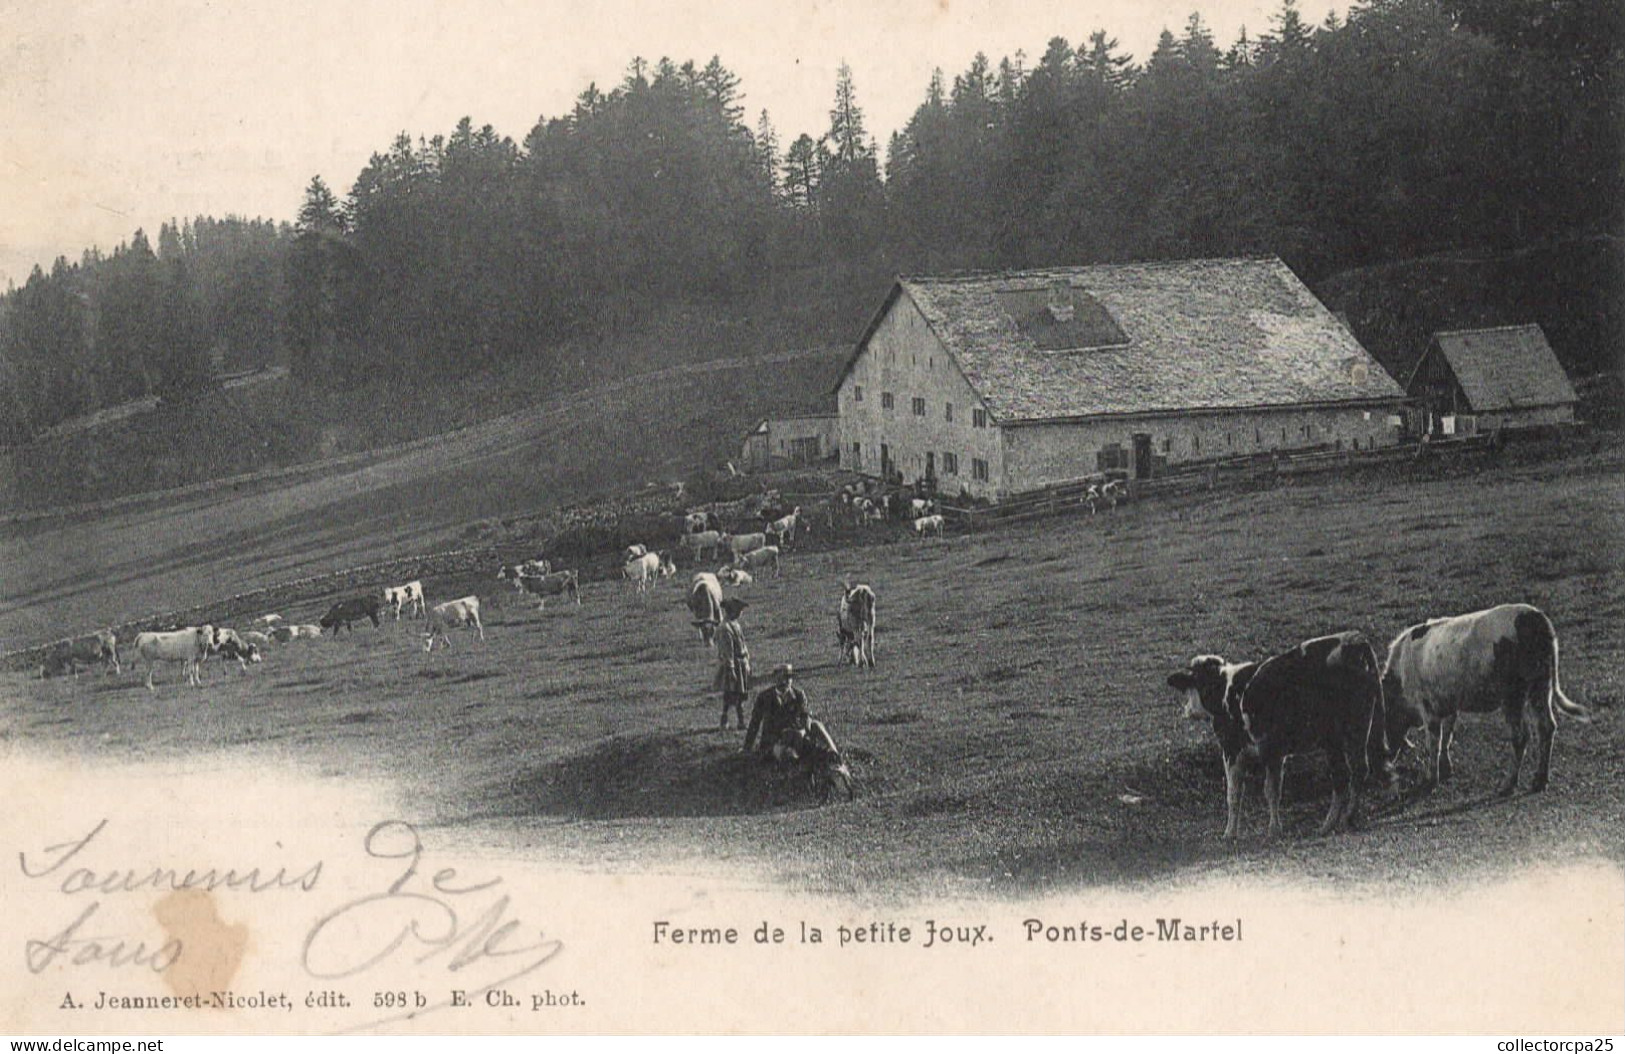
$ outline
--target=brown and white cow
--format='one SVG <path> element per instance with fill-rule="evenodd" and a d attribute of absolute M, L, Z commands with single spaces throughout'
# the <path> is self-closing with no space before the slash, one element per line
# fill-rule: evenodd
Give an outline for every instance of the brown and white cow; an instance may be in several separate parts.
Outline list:
<path fill-rule="evenodd" d="M 729 567 L 737 569 L 762 568 L 766 567 L 771 569 L 775 577 L 779 576 L 780 566 L 780 551 L 778 547 L 769 545 L 738 555 Z"/>
<path fill-rule="evenodd" d="M 211 635 L 208 654 L 221 654 L 225 659 L 238 661 L 240 667 L 245 673 L 249 663 L 258 663 L 262 661 L 262 657 L 256 644 L 251 643 L 233 629 L 222 627 L 215 627 Z"/>
<path fill-rule="evenodd" d="M 708 646 L 714 646 L 716 631 L 723 619 L 721 586 L 716 575 L 706 572 L 699 572 L 693 576 L 686 603 L 693 619 L 692 624 L 699 629 L 702 641 Z"/>
<path fill-rule="evenodd" d="M 469 596 L 435 605 L 429 609 L 424 641 L 424 652 L 431 652 L 437 639 L 443 640 L 446 647 L 450 647 L 449 629 L 472 626 L 476 629 L 480 640 L 484 642 L 483 627 L 480 618 L 480 603 L 477 596 Z"/>
<path fill-rule="evenodd" d="M 723 536 L 719 531 L 712 530 L 684 533 L 680 539 L 680 543 L 683 547 L 693 551 L 696 562 L 710 558 L 714 556 L 717 548 L 721 545 Z"/>
<path fill-rule="evenodd" d="M 544 610 L 547 599 L 554 596 L 562 596 L 573 598 L 579 607 L 581 602 L 580 597 L 578 572 L 571 570 L 564 570 L 540 576 L 516 575 L 512 580 L 515 589 L 521 593 L 535 596 L 539 598 L 538 610 Z"/>
<path fill-rule="evenodd" d="M 1217 656 L 1198 656 L 1187 669 L 1168 678 L 1169 685 L 1187 692 L 1187 713 L 1192 712 L 1190 692 L 1212 719 L 1225 759 L 1227 791 L 1226 837 L 1235 837 L 1239 823 L 1241 763 L 1253 756 L 1263 763 L 1270 835 L 1281 833 L 1280 795 L 1286 757 L 1321 750 L 1327 753 L 1333 788 L 1332 804 L 1320 828 L 1321 835 L 1350 826 L 1356 815 L 1359 773 L 1368 773 L 1386 783 L 1390 778 L 1385 741 L 1381 681 L 1375 652 L 1365 635 L 1354 630 L 1312 639 L 1260 663 L 1231 666 Z"/>
<path fill-rule="evenodd" d="M 843 584 L 843 592 L 837 615 L 838 637 L 844 657 L 855 665 L 865 665 L 872 668 L 875 664 L 875 642 L 876 598 L 872 588 L 865 584 L 853 586 Z"/>
<path fill-rule="evenodd" d="M 148 663 L 147 687 L 154 692 L 153 675 L 158 662 L 177 662 L 182 664 L 182 670 L 190 684 L 201 687 L 200 666 L 208 654 L 214 631 L 212 624 L 167 632 L 143 632 L 136 635 L 133 646 L 136 657 Z"/>
<path fill-rule="evenodd" d="M 721 537 L 721 545 L 729 550 L 735 560 L 747 553 L 766 547 L 768 543 L 768 536 L 762 532 L 754 532 L 746 534 L 726 534 Z"/>
<path fill-rule="evenodd" d="M 1589 722 L 1590 710 L 1566 697 L 1560 685 L 1558 640 L 1551 622 L 1541 610 L 1526 604 L 1508 604 L 1464 615 L 1435 619 L 1407 628 L 1391 642 L 1383 671 L 1388 741 L 1396 757 L 1411 730 L 1423 726 L 1431 738 L 1428 751 L 1428 784 L 1449 780 L 1452 774 L 1451 749 L 1457 718 L 1462 713 L 1502 712 L 1512 734 L 1512 765 L 1496 791 L 1501 797 L 1514 793 L 1529 736 L 1525 715 L 1535 724 L 1538 750 L 1531 791 L 1541 791 L 1548 785 L 1556 711 Z"/>
<path fill-rule="evenodd" d="M 410 608 L 414 617 L 423 617 L 425 609 L 425 600 L 423 587 L 421 581 L 415 580 L 402 585 L 386 588 L 383 592 L 383 602 L 392 608 L 395 620 L 399 622 L 403 610 Z"/>
<path fill-rule="evenodd" d="M 41 664 L 40 673 L 41 679 L 70 672 L 77 676 L 81 665 L 90 666 L 101 664 L 110 667 L 116 673 L 122 672 L 118 656 L 117 638 L 109 628 L 88 636 L 58 642 L 49 649 Z"/>
<path fill-rule="evenodd" d="M 649 588 L 661 578 L 670 577 L 675 574 L 675 566 L 668 555 L 659 553 L 645 552 L 629 560 L 623 565 L 622 572 L 624 578 L 635 585 L 636 591 L 640 594 L 646 593 Z"/>

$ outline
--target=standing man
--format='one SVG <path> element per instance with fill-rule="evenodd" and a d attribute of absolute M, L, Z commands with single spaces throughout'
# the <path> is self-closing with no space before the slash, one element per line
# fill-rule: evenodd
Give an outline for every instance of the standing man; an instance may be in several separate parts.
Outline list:
<path fill-rule="evenodd" d="M 730 707 L 735 712 L 739 729 L 745 727 L 743 703 L 746 699 L 751 678 L 749 653 L 738 618 L 747 603 L 739 598 L 728 598 L 722 601 L 724 619 L 717 629 L 716 645 L 719 664 L 713 687 L 721 689 L 723 702 L 720 728 L 726 729 Z"/>

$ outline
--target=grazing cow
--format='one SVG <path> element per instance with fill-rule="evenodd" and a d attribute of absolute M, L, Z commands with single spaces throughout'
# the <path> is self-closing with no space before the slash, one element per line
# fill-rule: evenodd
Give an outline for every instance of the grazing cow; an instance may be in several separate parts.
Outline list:
<path fill-rule="evenodd" d="M 254 631 L 244 631 L 241 635 L 242 639 L 247 643 L 255 645 L 263 650 L 268 647 L 271 642 L 271 637 L 264 632 Z"/>
<path fill-rule="evenodd" d="M 520 575 L 513 578 L 513 586 L 522 594 L 529 594 L 539 597 L 538 610 L 545 610 L 546 599 L 553 596 L 566 596 L 574 599 L 578 606 L 581 602 L 579 588 L 578 573 L 572 569 L 539 576 Z"/>
<path fill-rule="evenodd" d="M 513 566 L 504 565 L 500 567 L 497 579 L 502 580 L 507 580 L 523 576 L 536 577 L 545 576 L 551 572 L 551 563 L 545 559 L 532 559 Z"/>
<path fill-rule="evenodd" d="M 253 624 L 266 630 L 272 626 L 283 621 L 282 615 L 273 613 L 266 613 L 254 619 Z"/>
<path fill-rule="evenodd" d="M 726 585 L 740 586 L 752 584 L 754 580 L 752 575 L 748 572 L 731 566 L 726 566 L 718 571 L 716 576 L 719 582 Z"/>
<path fill-rule="evenodd" d="M 1529 737 L 1525 714 L 1536 727 L 1538 753 L 1531 791 L 1542 791 L 1548 784 L 1556 711 L 1589 722 L 1589 709 L 1567 698 L 1560 686 L 1558 640 L 1549 618 L 1535 606 L 1511 604 L 1463 615 L 1431 620 L 1404 630 L 1390 644 L 1383 672 L 1388 742 L 1396 758 L 1412 728 L 1425 727 L 1430 738 L 1428 784 L 1449 780 L 1452 775 L 1451 747 L 1458 714 L 1501 711 L 1512 732 L 1512 765 L 1496 791 L 1501 797 L 1514 793 Z"/>
<path fill-rule="evenodd" d="M 694 551 L 696 562 L 714 557 L 716 549 L 720 546 L 723 537 L 720 532 L 713 530 L 686 533 L 681 536 L 680 542 L 683 547 Z"/>
<path fill-rule="evenodd" d="M 387 588 L 383 592 L 383 603 L 392 607 L 395 621 L 400 621 L 402 610 L 411 607 L 414 617 L 422 617 L 425 609 L 425 601 L 423 587 L 421 581 L 414 580 L 403 585 Z"/>
<path fill-rule="evenodd" d="M 322 626 L 306 624 L 304 625 L 281 625 L 273 627 L 270 631 L 269 635 L 272 640 L 280 644 L 285 644 L 297 639 L 319 639 L 322 635 Z"/>
<path fill-rule="evenodd" d="M 158 662 L 180 662 L 189 684 L 201 687 L 200 666 L 209 651 L 214 632 L 211 624 L 168 632 L 143 632 L 136 635 L 133 648 L 138 658 L 148 663 L 147 687 L 154 692 L 153 676 Z"/>
<path fill-rule="evenodd" d="M 1242 772 L 1248 740 L 1239 716 L 1241 695 L 1257 670 L 1259 663 L 1227 663 L 1218 655 L 1199 655 L 1192 659 L 1187 668 L 1168 676 L 1168 685 L 1185 694 L 1186 703 L 1183 716 L 1192 720 L 1210 719 L 1221 749 L 1226 779 L 1226 815 L 1225 838 L 1233 838 L 1237 833 Z"/>
<path fill-rule="evenodd" d="M 622 570 L 623 577 L 634 584 L 638 593 L 643 594 L 659 578 L 669 577 L 675 574 L 675 566 L 668 555 L 664 554 L 646 552 L 624 563 Z"/>
<path fill-rule="evenodd" d="M 213 628 L 208 651 L 209 654 L 219 654 L 228 659 L 235 659 L 245 673 L 250 662 L 257 663 L 262 661 L 258 646 L 247 641 L 233 629 L 221 627 Z"/>
<path fill-rule="evenodd" d="M 443 640 L 446 647 L 450 647 L 449 629 L 472 626 L 478 631 L 479 639 L 484 642 L 483 629 L 479 613 L 480 603 L 477 596 L 468 596 L 435 605 L 429 609 L 424 641 L 424 651 L 432 652 L 436 638 Z"/>
<path fill-rule="evenodd" d="M 699 572 L 693 576 L 687 600 L 687 606 L 693 618 L 692 624 L 699 629 L 702 641 L 708 646 L 714 645 L 716 631 L 722 620 L 722 593 L 718 576 L 706 572 Z"/>
<path fill-rule="evenodd" d="M 796 506 L 791 513 L 776 519 L 765 527 L 764 533 L 771 535 L 776 539 L 778 545 L 784 546 L 793 541 L 799 522 L 801 510 L 800 506 Z"/>
<path fill-rule="evenodd" d="M 329 630 L 337 637 L 340 628 L 353 630 L 352 623 L 366 619 L 370 620 L 375 629 L 379 627 L 381 602 L 378 596 L 363 596 L 348 599 L 334 604 L 318 622 L 322 630 Z"/>
<path fill-rule="evenodd" d="M 762 532 L 754 532 L 746 534 L 732 534 L 722 535 L 721 544 L 728 549 L 735 559 L 746 553 L 765 547 L 768 543 L 768 536 Z"/>
<path fill-rule="evenodd" d="M 769 545 L 758 548 L 737 556 L 735 560 L 729 566 L 742 569 L 766 567 L 771 567 L 775 577 L 779 576 L 779 565 L 780 551 L 778 547 Z"/>
<path fill-rule="evenodd" d="M 111 667 L 115 673 L 122 673 L 117 650 L 117 638 L 109 628 L 88 636 L 59 642 L 52 646 L 42 662 L 40 673 L 42 679 L 68 672 L 77 675 L 80 665 L 90 666 L 100 663 Z"/>
<path fill-rule="evenodd" d="M 943 532 L 945 521 L 943 516 L 939 513 L 914 519 L 912 523 L 912 527 L 917 535 L 923 537 L 929 534 L 936 534 L 940 536 Z"/>
<path fill-rule="evenodd" d="M 843 584 L 843 594 L 839 607 L 837 619 L 838 635 L 844 659 L 848 659 L 855 665 L 866 665 L 872 668 L 875 663 L 874 650 L 876 598 L 871 588 L 864 584 L 849 586 Z"/>
<path fill-rule="evenodd" d="M 1286 757 L 1324 749 L 1327 755 L 1333 784 L 1332 804 L 1319 830 L 1322 835 L 1351 825 L 1357 804 L 1357 771 L 1389 781 L 1381 682 L 1375 651 L 1363 633 L 1348 631 L 1308 640 L 1247 670 L 1247 665 L 1228 669 L 1216 656 L 1199 657 L 1185 674 L 1168 678 L 1171 686 L 1190 692 L 1195 687 L 1204 710 L 1212 711 L 1210 700 L 1222 700 L 1223 716 L 1212 714 L 1227 762 L 1227 837 L 1234 837 L 1239 821 L 1240 763 L 1247 754 L 1263 762 L 1270 835 L 1280 833 L 1280 792 Z M 1225 689 L 1214 691 L 1212 674 L 1224 675 Z M 1241 749 L 1232 755 L 1239 725 Z"/>

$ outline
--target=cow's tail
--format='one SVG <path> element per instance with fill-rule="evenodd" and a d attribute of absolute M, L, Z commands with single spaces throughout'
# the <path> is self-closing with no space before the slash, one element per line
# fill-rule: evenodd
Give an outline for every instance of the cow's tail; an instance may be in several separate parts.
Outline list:
<path fill-rule="evenodd" d="M 1592 716 L 1589 708 L 1568 698 L 1561 688 L 1559 673 L 1559 648 L 1555 630 L 1551 635 L 1550 668 L 1552 697 L 1557 709 L 1566 715 L 1587 723 L 1591 722 Z"/>
<path fill-rule="evenodd" d="M 1520 639 L 1520 650 L 1526 655 L 1539 655 L 1540 674 L 1549 682 L 1548 699 L 1565 715 L 1584 722 L 1591 722 L 1592 716 L 1588 708 L 1568 698 L 1561 688 L 1559 673 L 1559 646 L 1555 629 L 1543 611 L 1521 611 L 1516 622 L 1516 631 Z"/>

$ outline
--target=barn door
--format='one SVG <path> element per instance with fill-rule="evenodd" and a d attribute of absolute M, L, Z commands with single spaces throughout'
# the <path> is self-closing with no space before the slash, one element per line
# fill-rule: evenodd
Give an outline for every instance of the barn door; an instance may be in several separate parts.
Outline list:
<path fill-rule="evenodd" d="M 1132 469 L 1133 477 L 1137 479 L 1147 479 L 1151 477 L 1152 471 L 1152 437 L 1145 433 L 1137 433 L 1132 436 L 1133 448 L 1133 464 Z"/>

